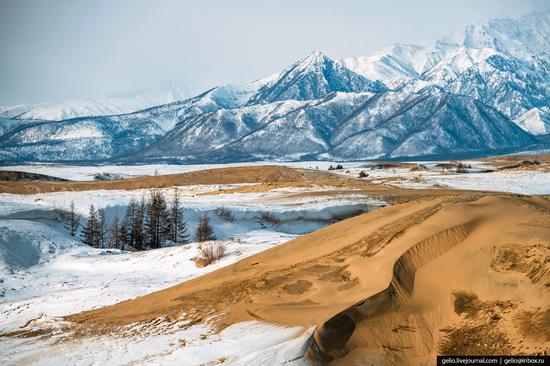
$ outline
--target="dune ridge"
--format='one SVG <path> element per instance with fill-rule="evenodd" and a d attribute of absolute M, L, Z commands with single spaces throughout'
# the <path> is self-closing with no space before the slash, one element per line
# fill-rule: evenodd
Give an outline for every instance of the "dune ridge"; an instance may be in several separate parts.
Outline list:
<path fill-rule="evenodd" d="M 30 194 L 48 192 L 96 190 L 100 189 L 109 190 L 122 190 L 156 188 L 202 184 L 227 184 L 250 183 L 310 182 L 322 176 L 326 178 L 330 174 L 308 170 L 303 171 L 282 166 L 247 166 L 209 169 L 175 174 L 105 181 L 21 181 L 14 181 L 2 180 L 0 175 L 0 193 Z"/>
<path fill-rule="evenodd" d="M 398 258 L 393 267 L 393 275 L 389 285 L 386 289 L 354 305 L 329 319 L 317 331 L 310 349 L 310 357 L 318 361 L 325 363 L 345 355 L 345 346 L 355 329 L 357 322 L 383 314 L 392 308 L 396 308 L 410 301 L 413 290 L 416 271 L 460 243 L 468 236 L 471 229 L 475 226 L 476 222 L 472 221 L 464 224 L 460 224 L 438 232 L 414 245 Z M 411 328 L 402 328 L 408 330 Z"/>

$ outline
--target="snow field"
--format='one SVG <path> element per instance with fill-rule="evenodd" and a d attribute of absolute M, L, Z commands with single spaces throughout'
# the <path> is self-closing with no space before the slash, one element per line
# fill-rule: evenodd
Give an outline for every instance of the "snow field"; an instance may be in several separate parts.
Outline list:
<path fill-rule="evenodd" d="M 385 204 L 360 194 L 325 196 L 286 197 L 294 193 L 328 190 L 322 187 L 281 189 L 268 192 L 204 195 L 200 194 L 236 187 L 240 185 L 178 186 L 185 218 L 192 236 L 200 215 L 207 211 L 218 239 L 227 246 L 226 256 L 209 266 L 198 269 L 192 259 L 199 254 L 197 242 L 142 252 L 124 252 L 119 250 L 90 248 L 68 234 L 59 218 L 58 209 L 66 209 L 73 200 L 78 213 L 86 216 L 90 203 L 105 210 L 107 219 L 112 220 L 116 214 L 122 217 L 125 205 L 133 198 L 140 200 L 147 190 L 125 191 L 110 191 L 62 192 L 27 195 L 0 194 L 0 315 L 0 333 L 12 331 L 26 325 L 31 328 L 58 327 L 63 325 L 62 316 L 107 305 L 153 292 L 202 275 L 326 225 L 338 219 Z M 48 338 L 16 338 L 0 337 L 0 364 L 80 365 L 159 364 L 214 364 L 223 360 L 225 364 L 248 365 L 281 364 L 298 365 L 305 364 L 302 357 L 313 329 L 305 330 L 300 327 L 286 328 L 255 322 L 235 324 L 216 335 L 207 324 L 171 329 L 164 326 L 141 335 L 109 337 L 94 337 L 76 341 L 57 343 L 59 336 Z M 263 212 L 273 213 L 283 222 L 279 225 L 262 224 L 257 217 Z M 213 210 L 222 206 L 230 209 L 236 218 L 233 222 L 225 221 L 215 214 Z M 175 188 L 163 189 L 168 201 L 172 198 Z"/>

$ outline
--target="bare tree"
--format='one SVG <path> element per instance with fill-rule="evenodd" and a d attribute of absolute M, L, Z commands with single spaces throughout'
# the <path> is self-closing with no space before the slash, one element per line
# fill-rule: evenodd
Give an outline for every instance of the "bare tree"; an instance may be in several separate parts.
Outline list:
<path fill-rule="evenodd" d="M 274 213 L 268 212 L 262 212 L 256 218 L 258 222 L 264 228 L 268 226 L 268 225 L 273 226 L 279 226 L 282 224 L 282 220 L 276 215 Z"/>
<path fill-rule="evenodd" d="M 70 207 L 68 212 L 65 217 L 64 227 L 65 225 L 65 227 L 69 232 L 71 236 L 76 236 L 77 231 L 80 224 L 80 215 L 77 214 L 75 210 L 74 201 L 71 201 Z"/>
<path fill-rule="evenodd" d="M 121 234 L 119 217 L 116 215 L 106 234 L 106 244 L 108 248 L 123 249 L 124 244 L 123 242 L 123 238 Z"/>
<path fill-rule="evenodd" d="M 205 212 L 204 215 L 199 219 L 199 223 L 196 231 L 195 238 L 197 242 L 201 242 L 205 241 L 214 240 L 216 239 L 212 229 L 208 215 Z"/>
<path fill-rule="evenodd" d="M 105 218 L 105 214 L 104 209 L 99 209 L 97 210 L 98 220 L 98 239 L 97 237 L 98 243 L 98 247 L 104 248 L 106 245 L 106 230 L 107 230 Z"/>
<path fill-rule="evenodd" d="M 98 214 L 93 204 L 90 207 L 87 223 L 86 224 L 82 231 L 82 242 L 91 246 L 95 247 L 99 247 L 100 244 L 99 227 L 100 226 Z"/>

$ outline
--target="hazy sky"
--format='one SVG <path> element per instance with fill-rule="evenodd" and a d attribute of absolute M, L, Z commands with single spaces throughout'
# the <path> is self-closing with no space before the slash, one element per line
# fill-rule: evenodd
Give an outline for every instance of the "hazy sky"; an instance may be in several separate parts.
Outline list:
<path fill-rule="evenodd" d="M 67 99 L 101 97 L 117 92 L 147 88 L 166 80 L 173 80 L 196 91 L 222 83 L 253 80 L 280 70 L 316 48 L 334 58 L 365 55 L 396 42 L 418 43 L 438 37 L 453 29 L 493 17 L 515 17 L 535 9 L 548 8 L 549 0 L 430 0 L 358 1 L 288 0 L 265 1 L 255 0 L 184 1 L 96 0 L 0 0 L 0 105 L 43 102 L 57 102 Z"/>

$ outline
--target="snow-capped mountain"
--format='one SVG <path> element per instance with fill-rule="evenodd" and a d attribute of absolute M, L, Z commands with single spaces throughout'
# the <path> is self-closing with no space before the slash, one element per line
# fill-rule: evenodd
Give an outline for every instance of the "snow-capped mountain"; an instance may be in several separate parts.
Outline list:
<path fill-rule="evenodd" d="M 400 157 L 472 152 L 484 152 L 533 144 L 536 140 L 494 109 L 472 98 L 430 90 L 414 94 L 397 92 L 377 93 L 334 93 L 324 98 L 307 101 L 292 100 L 227 110 L 222 109 L 205 115 L 200 115 L 181 122 L 163 138 L 138 154 L 141 159 L 168 157 L 190 160 L 198 159 L 208 161 L 230 157 L 237 160 L 272 159 L 361 159 L 385 157 Z"/>
<path fill-rule="evenodd" d="M 467 26 L 464 30 L 454 32 L 438 40 L 421 46 L 411 45 L 397 45 L 369 57 L 349 58 L 339 60 L 342 64 L 367 77 L 379 79 L 395 89 L 405 89 L 414 92 L 429 86 L 435 86 L 452 93 L 472 96 L 494 107 L 512 119 L 518 126 L 533 134 L 543 134 L 548 132 L 545 121 L 549 119 L 545 108 L 549 107 L 550 95 L 549 91 L 550 33 L 550 12 L 530 13 L 518 19 L 494 19 L 480 24 Z"/>
<path fill-rule="evenodd" d="M 0 118 L 12 118 L 24 120 L 47 120 L 56 121 L 80 117 L 102 116 L 122 114 L 140 110 L 151 107 L 185 99 L 189 96 L 189 92 L 181 86 L 172 82 L 164 82 L 152 88 L 143 90 L 114 94 L 102 99 L 90 99 L 70 100 L 60 103 L 48 103 L 21 105 L 6 107 L 0 107 Z"/>
<path fill-rule="evenodd" d="M 527 131 L 533 134 L 540 134 L 540 130 L 527 129 L 528 125 L 522 125 L 517 121 L 529 112 L 534 113 L 537 109 L 541 113 L 550 106 L 550 63 L 535 56 L 528 61 L 502 55 L 494 54 L 465 70 L 455 78 L 444 84 L 443 88 L 449 92 L 471 96 L 499 110 Z"/>
<path fill-rule="evenodd" d="M 248 102 L 249 105 L 261 103 L 262 104 L 285 100 L 309 100 L 322 98 L 334 92 L 359 92 L 363 91 L 378 92 L 386 90 L 385 85 L 379 81 L 375 82 L 368 79 L 335 62 L 318 51 L 314 51 L 290 67 L 286 69 L 257 91 Z"/>
<path fill-rule="evenodd" d="M 241 85 L 227 85 L 211 89 L 195 97 L 127 114 L 91 117 L 82 117 L 57 121 L 44 121 L 31 119 L 9 118 L 0 118 L 0 161 L 76 161 L 99 160 L 135 153 L 161 138 L 179 122 L 198 116 L 204 116 L 217 110 L 235 108 L 245 105 L 253 93 L 263 86 L 271 79 L 267 78 Z"/>
<path fill-rule="evenodd" d="M 66 161 L 99 160 L 139 150 L 161 137 L 174 125 L 175 117 L 168 112 L 157 115 L 153 112 L 140 115 L 124 115 L 108 117 L 84 117 L 60 121 L 45 121 L 32 123 L 28 120 L 21 120 L 26 123 L 22 127 L 15 128 L 0 137 L 0 160 L 9 161 L 19 160 L 28 161 Z"/>
<path fill-rule="evenodd" d="M 550 132 L 550 63 L 547 39 L 549 13 L 528 15 L 516 20 L 494 20 L 467 28 L 422 46 L 397 44 L 371 56 L 335 61 L 318 51 L 311 53 L 282 71 L 249 83 L 216 87 L 192 98 L 128 114 L 70 119 L 53 122 L 36 121 L 23 114 L 15 118 L 0 118 L 0 161 L 41 160 L 94 160 L 115 159 L 127 161 L 166 160 L 202 162 L 271 159 L 334 159 L 351 160 L 383 157 L 388 158 L 483 155 L 531 149 L 547 144 Z M 529 45 L 521 46 L 527 39 L 534 39 Z"/>
<path fill-rule="evenodd" d="M 526 112 L 517 118 L 514 122 L 520 127 L 526 131 L 530 131 L 533 135 L 541 135 L 550 134 L 550 109 L 546 106 L 541 108 L 534 108 Z"/>
<path fill-rule="evenodd" d="M 533 12 L 516 19 L 492 19 L 482 23 L 468 26 L 465 29 L 451 33 L 448 38 L 460 45 L 470 48 L 491 48 L 503 54 L 519 58 L 527 59 L 531 56 L 545 54 L 548 58 L 550 54 L 550 12 Z"/>
<path fill-rule="evenodd" d="M 419 45 L 405 44 L 397 44 L 369 56 L 342 58 L 339 62 L 350 69 L 370 79 L 383 81 L 388 86 L 397 86 L 405 79 L 411 78 L 420 79 L 422 75 L 456 50 L 461 47 L 469 49 L 489 49 L 494 52 L 522 59 L 527 59 L 535 55 L 546 58 L 550 57 L 550 12 L 534 12 L 517 19 L 494 19 L 475 25 L 470 25 L 461 30 L 454 31 L 438 40 Z"/>
<path fill-rule="evenodd" d="M 459 46 L 452 41 L 444 40 L 437 40 L 424 45 L 398 44 L 382 50 L 370 56 L 352 57 L 340 59 L 338 62 L 357 73 L 373 80 L 380 80 L 390 87 L 398 87 L 404 80 L 413 79 L 420 79 L 420 75 L 433 66 Z"/>

